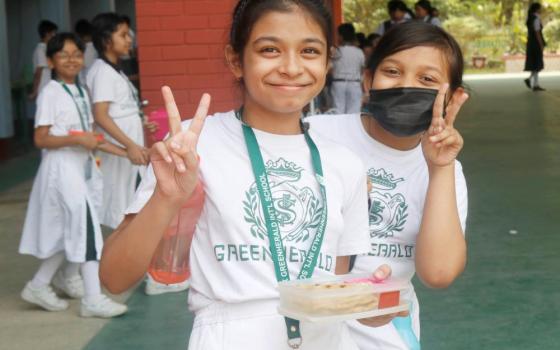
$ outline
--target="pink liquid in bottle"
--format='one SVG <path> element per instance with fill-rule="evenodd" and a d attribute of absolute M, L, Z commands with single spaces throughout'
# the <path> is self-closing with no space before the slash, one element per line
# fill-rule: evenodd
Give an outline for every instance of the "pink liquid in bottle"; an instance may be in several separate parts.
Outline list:
<path fill-rule="evenodd" d="M 158 246 L 152 258 L 148 271 L 151 277 L 157 282 L 165 284 L 175 284 L 183 282 L 190 277 L 189 260 L 189 254 L 192 240 L 196 225 L 201 213 L 205 197 L 202 183 L 199 181 L 193 193 L 188 201 L 181 209 L 178 215 L 170 224 Z"/>

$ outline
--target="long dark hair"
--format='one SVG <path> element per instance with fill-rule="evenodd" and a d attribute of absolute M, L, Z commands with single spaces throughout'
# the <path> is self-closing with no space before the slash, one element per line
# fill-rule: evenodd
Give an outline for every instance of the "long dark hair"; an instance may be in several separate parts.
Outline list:
<path fill-rule="evenodd" d="M 540 3 L 536 2 L 531 4 L 528 10 L 528 17 L 530 17 L 533 15 L 542 8 L 542 5 Z"/>
<path fill-rule="evenodd" d="M 114 13 L 101 13 L 94 17 L 91 23 L 92 39 L 93 44 L 100 58 L 116 70 L 121 72 L 121 68 L 115 65 L 106 58 L 105 52 L 107 45 L 111 42 L 112 34 L 116 32 L 120 24 L 127 24 L 126 19 L 121 15 Z"/>
<path fill-rule="evenodd" d="M 463 81 L 464 61 L 462 52 L 460 47 L 454 38 L 444 30 L 438 27 L 422 21 L 410 21 L 392 27 L 389 31 L 382 36 L 368 63 L 368 70 L 374 75 L 379 64 L 386 58 L 402 51 L 421 46 L 425 46 L 437 48 L 443 52 L 447 60 L 451 92 L 463 86 Z"/>
<path fill-rule="evenodd" d="M 242 58 L 243 51 L 249 39 L 252 30 L 256 22 L 265 14 L 271 12 L 290 12 L 295 8 L 299 8 L 309 14 L 323 30 L 327 43 L 327 49 L 330 49 L 334 43 L 332 18 L 330 12 L 325 6 L 322 0 L 240 0 L 235 8 L 229 38 L 233 51 Z"/>

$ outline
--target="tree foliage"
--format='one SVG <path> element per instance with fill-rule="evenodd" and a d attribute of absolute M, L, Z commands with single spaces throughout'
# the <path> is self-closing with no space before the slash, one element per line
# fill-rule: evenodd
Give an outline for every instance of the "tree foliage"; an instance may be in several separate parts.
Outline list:
<path fill-rule="evenodd" d="M 438 9 L 444 26 L 460 43 L 467 59 L 474 55 L 485 55 L 491 60 L 501 60 L 502 55 L 507 53 L 512 54 L 525 52 L 527 32 L 526 25 L 527 10 L 532 0 L 432 0 L 432 5 Z M 381 23 L 389 18 L 386 8 L 387 0 L 344 0 L 344 11 L 345 21 L 354 23 L 358 31 L 368 34 L 375 31 Z M 542 19 L 545 25 L 544 34 L 548 42 L 548 50 L 560 50 L 560 17 L 560 0 L 544 0 L 540 2 L 544 8 Z M 412 10 L 416 0 L 405 0 Z"/>

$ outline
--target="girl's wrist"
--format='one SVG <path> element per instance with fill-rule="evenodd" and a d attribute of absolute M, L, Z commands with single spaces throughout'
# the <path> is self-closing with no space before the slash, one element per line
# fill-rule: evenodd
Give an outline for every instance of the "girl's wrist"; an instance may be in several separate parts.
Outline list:
<path fill-rule="evenodd" d="M 182 207 L 185 202 L 185 196 L 171 196 L 166 194 L 162 191 L 158 185 L 156 185 L 153 196 L 154 200 L 156 200 L 158 204 L 164 207 L 169 210 L 177 210 Z"/>
<path fill-rule="evenodd" d="M 450 174 L 448 173 L 454 174 L 455 168 L 455 160 L 450 163 L 445 165 L 438 165 L 432 164 L 428 162 L 428 169 L 430 178 L 436 176 Z"/>

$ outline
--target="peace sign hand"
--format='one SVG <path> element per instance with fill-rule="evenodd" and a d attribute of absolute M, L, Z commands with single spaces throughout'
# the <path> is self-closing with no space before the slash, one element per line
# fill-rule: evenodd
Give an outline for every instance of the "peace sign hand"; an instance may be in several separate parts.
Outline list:
<path fill-rule="evenodd" d="M 446 108 L 444 106 L 446 94 L 449 88 L 449 84 L 444 84 L 440 89 L 434 104 L 433 113 L 433 118 L 429 129 L 423 137 L 422 140 L 423 153 L 429 167 L 443 167 L 452 164 L 463 147 L 463 139 L 459 132 L 453 127 L 458 113 L 462 106 L 469 97 L 463 88 L 458 88 L 454 93 L 449 103 Z"/>
<path fill-rule="evenodd" d="M 170 135 L 165 141 L 154 144 L 150 152 L 150 158 L 157 181 L 156 191 L 164 197 L 178 203 L 184 203 L 190 196 L 197 185 L 198 179 L 199 158 L 197 152 L 197 145 L 209 108 L 211 97 L 207 94 L 203 94 L 200 103 L 188 129 L 182 131 L 180 115 L 171 90 L 168 86 L 163 86 L 162 91 L 169 122 Z"/>

